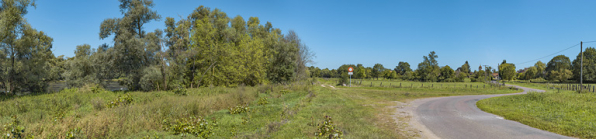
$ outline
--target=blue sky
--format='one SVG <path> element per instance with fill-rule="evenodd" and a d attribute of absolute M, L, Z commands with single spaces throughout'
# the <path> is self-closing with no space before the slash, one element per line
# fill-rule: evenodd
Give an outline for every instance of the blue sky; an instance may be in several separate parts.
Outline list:
<path fill-rule="evenodd" d="M 164 28 L 165 17 L 175 17 L 178 21 L 181 16 L 185 18 L 197 7 L 202 5 L 223 10 L 230 18 L 240 14 L 245 20 L 252 16 L 259 17 L 261 23 L 272 22 L 274 27 L 282 29 L 284 33 L 291 29 L 296 31 L 303 41 L 316 55 L 314 66 L 325 68 L 336 68 L 343 64 L 355 64 L 360 63 L 371 67 L 376 63 L 381 63 L 387 68 L 393 68 L 401 61 L 408 62 L 414 70 L 421 61 L 422 57 L 432 51 L 437 52 L 439 65 L 448 65 L 454 69 L 460 66 L 467 60 L 474 69 L 480 65 L 489 65 L 495 67 L 503 60 L 516 64 L 518 69 L 534 65 L 535 61 L 523 64 L 520 63 L 532 60 L 557 52 L 580 42 L 596 40 L 596 1 L 545 1 L 541 0 L 513 1 L 508 0 L 500 1 L 429 1 L 425 0 L 409 1 L 376 1 L 266 0 L 259 1 L 245 0 L 232 1 L 228 0 L 210 0 L 206 1 L 192 0 L 155 0 L 155 10 L 163 17 L 161 21 L 155 21 L 145 25 L 146 32 Z M 104 43 L 111 43 L 111 39 L 99 40 L 99 24 L 106 18 L 122 17 L 118 8 L 119 2 L 115 0 L 90 1 L 86 0 L 60 0 L 56 1 L 38 0 L 36 9 L 31 8 L 25 17 L 33 27 L 48 34 L 54 38 L 53 49 L 55 55 L 74 56 L 74 51 L 77 45 L 86 44 L 96 47 Z M 579 52 L 579 46 L 560 53 L 574 59 Z M 584 44 L 584 48 L 595 47 L 596 43 Z M 545 64 L 555 55 L 541 59 Z"/>

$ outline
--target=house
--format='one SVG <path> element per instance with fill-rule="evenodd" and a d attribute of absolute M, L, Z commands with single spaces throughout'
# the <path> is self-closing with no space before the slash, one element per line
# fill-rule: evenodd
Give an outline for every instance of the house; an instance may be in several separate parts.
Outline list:
<path fill-rule="evenodd" d="M 492 73 L 493 80 L 494 79 L 499 79 L 499 74 L 497 73 Z"/>

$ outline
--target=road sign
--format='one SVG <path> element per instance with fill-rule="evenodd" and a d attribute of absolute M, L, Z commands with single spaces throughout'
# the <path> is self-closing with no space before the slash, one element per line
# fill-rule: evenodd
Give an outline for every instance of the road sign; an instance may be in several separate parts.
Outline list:
<path fill-rule="evenodd" d="M 351 67 L 348 68 L 348 73 L 349 75 L 353 75 L 353 68 Z"/>

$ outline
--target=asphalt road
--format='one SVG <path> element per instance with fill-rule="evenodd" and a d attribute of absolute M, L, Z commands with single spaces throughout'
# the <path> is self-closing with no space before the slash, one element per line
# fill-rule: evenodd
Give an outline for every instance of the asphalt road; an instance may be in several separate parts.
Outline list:
<path fill-rule="evenodd" d="M 433 98 L 417 100 L 417 106 L 413 112 L 418 121 L 422 125 L 435 136 L 439 138 L 450 139 L 501 139 L 548 139 L 571 138 L 564 136 L 534 128 L 514 121 L 506 120 L 499 116 L 482 111 L 476 106 L 476 102 L 482 99 L 504 95 L 477 95 L 473 96 L 460 96 Z M 516 86 L 514 86 L 524 90 L 524 92 L 515 94 L 524 94 L 530 91 L 543 92 L 543 90 L 539 90 Z M 516 95 L 514 94 L 503 94 L 506 95 Z"/>

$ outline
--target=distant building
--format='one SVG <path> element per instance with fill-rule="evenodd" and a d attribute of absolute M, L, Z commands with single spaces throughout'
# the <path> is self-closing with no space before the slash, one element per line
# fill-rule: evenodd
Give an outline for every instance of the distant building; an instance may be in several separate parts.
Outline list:
<path fill-rule="evenodd" d="M 499 79 L 499 74 L 497 73 L 492 73 L 493 80 L 494 79 Z"/>

